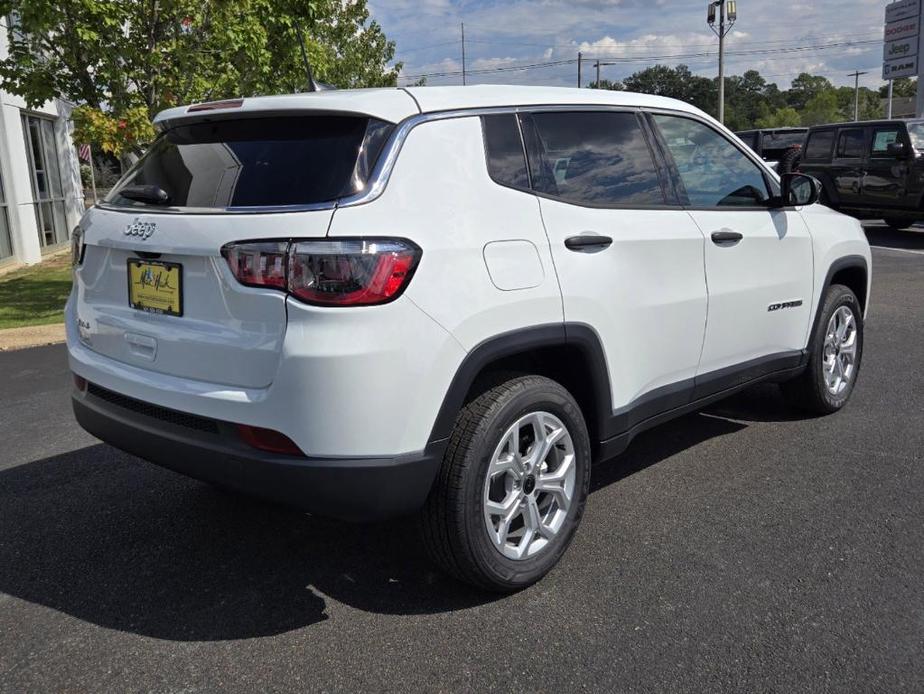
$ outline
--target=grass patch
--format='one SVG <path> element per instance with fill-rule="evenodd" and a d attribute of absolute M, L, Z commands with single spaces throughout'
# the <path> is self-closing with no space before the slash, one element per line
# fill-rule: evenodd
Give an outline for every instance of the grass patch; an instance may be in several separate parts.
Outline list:
<path fill-rule="evenodd" d="M 70 254 L 62 254 L 38 264 L 15 271 L 0 277 L 0 329 L 60 323 L 64 321 L 63 310 L 72 285 Z"/>

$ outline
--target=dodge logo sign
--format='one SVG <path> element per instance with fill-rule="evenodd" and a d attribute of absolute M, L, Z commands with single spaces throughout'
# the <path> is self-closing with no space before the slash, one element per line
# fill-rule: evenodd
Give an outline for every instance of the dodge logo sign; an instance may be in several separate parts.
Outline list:
<path fill-rule="evenodd" d="M 124 235 L 139 237 L 141 240 L 145 240 L 153 234 L 156 230 L 156 224 L 153 222 L 144 222 L 137 218 L 132 223 L 128 225 L 124 231 Z"/>

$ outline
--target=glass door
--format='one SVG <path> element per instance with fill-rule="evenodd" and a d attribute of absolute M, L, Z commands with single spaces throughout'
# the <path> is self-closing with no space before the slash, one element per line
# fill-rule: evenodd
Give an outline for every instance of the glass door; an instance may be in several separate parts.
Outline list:
<path fill-rule="evenodd" d="M 54 133 L 54 125 L 51 120 L 24 114 L 22 119 L 32 183 L 35 210 L 40 242 L 43 247 L 50 247 L 65 243 L 69 239 L 65 216 L 65 208 L 58 154 Z"/>
<path fill-rule="evenodd" d="M 0 263 L 10 258 L 13 254 L 7 207 L 3 186 L 2 175 L 0 175 Z"/>

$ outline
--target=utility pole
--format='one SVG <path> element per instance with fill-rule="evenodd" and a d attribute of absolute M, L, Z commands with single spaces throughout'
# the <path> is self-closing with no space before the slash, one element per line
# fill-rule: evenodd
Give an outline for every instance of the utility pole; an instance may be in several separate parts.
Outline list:
<path fill-rule="evenodd" d="M 737 18 L 736 0 L 714 0 L 707 5 L 707 23 L 711 30 L 719 37 L 718 88 L 718 121 L 724 123 L 724 43 L 725 37 L 731 29 Z M 718 15 L 718 27 L 714 26 Z"/>
<path fill-rule="evenodd" d="M 577 72 L 577 82 L 578 88 L 582 88 L 582 53 L 580 52 L 578 53 Z"/>
<path fill-rule="evenodd" d="M 462 82 L 463 86 L 466 85 L 466 67 L 465 46 L 464 23 L 463 21 L 461 24 L 462 56 Z"/>
<path fill-rule="evenodd" d="M 598 59 L 595 64 L 596 68 L 596 88 L 599 89 L 602 87 L 600 86 L 601 80 L 601 61 Z"/>
<path fill-rule="evenodd" d="M 856 71 L 847 75 L 855 77 L 855 113 L 854 120 L 855 122 L 859 120 L 859 77 L 869 73 L 865 72 Z"/>

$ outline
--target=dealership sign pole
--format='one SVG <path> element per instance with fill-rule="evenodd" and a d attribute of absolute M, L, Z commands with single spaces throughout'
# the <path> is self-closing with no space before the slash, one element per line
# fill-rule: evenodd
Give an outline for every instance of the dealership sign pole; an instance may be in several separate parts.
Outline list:
<path fill-rule="evenodd" d="M 885 17 L 882 78 L 891 83 L 894 79 L 919 76 L 916 109 L 916 116 L 924 115 L 924 90 L 920 86 L 924 81 L 921 74 L 924 61 L 920 60 L 921 48 L 921 0 L 898 0 L 886 6 Z"/>

